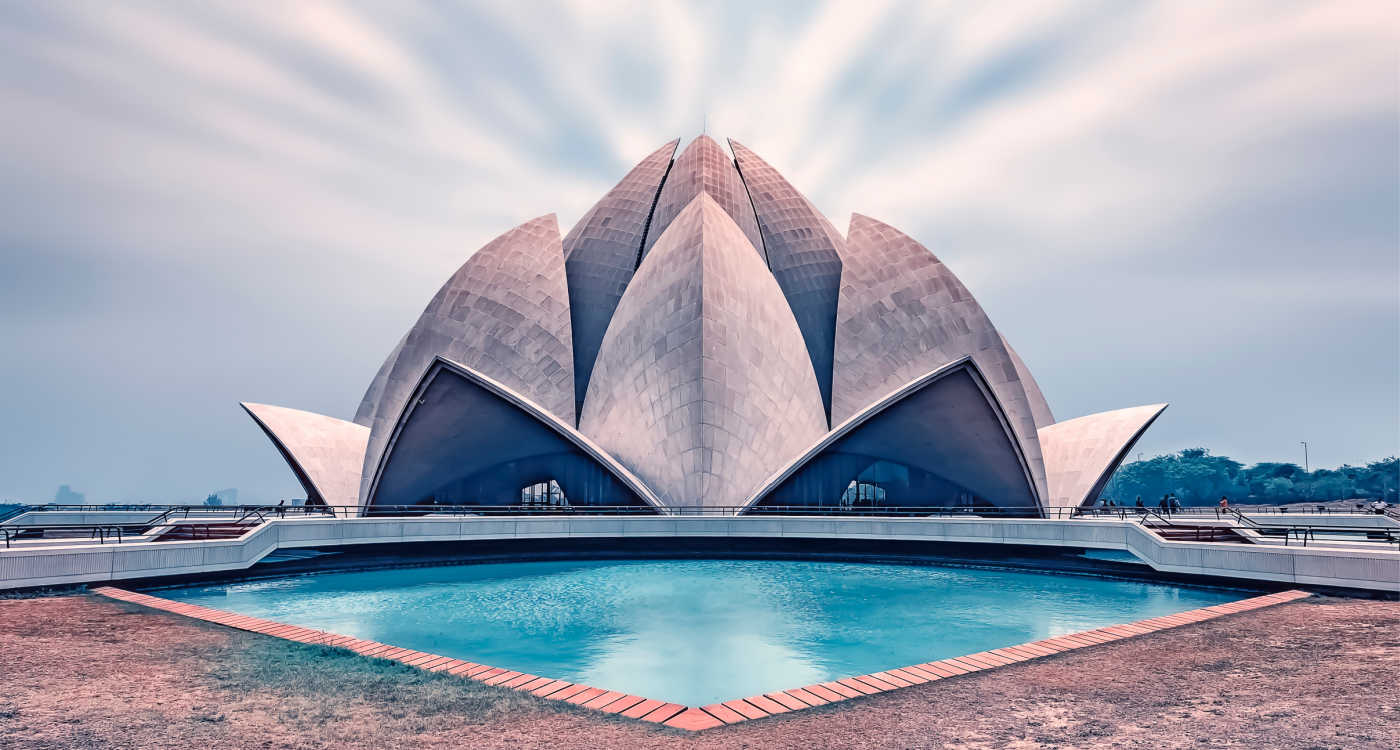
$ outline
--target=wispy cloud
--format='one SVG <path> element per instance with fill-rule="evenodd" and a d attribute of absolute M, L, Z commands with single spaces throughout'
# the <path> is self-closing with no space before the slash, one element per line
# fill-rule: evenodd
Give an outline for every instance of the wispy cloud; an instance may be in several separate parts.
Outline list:
<path fill-rule="evenodd" d="M 639 157 L 671 138 L 707 130 L 743 141 L 780 168 L 842 227 L 851 210 L 875 215 L 917 235 L 965 278 L 1029 361 L 1061 416 L 1168 398 L 1177 404 L 1151 434 L 1145 450 L 1199 441 L 1250 458 L 1281 456 L 1301 434 L 1337 463 L 1396 451 L 1400 327 L 1396 46 L 1400 30 L 1383 2 L 924 2 L 661 3 L 575 1 L 555 3 L 13 3 L 0 8 L 0 345 L 10 357 L 0 376 L 0 409 L 10 420 L 0 444 L 0 493 L 42 499 L 63 481 L 99 497 L 197 498 L 213 488 L 238 484 L 252 499 L 292 492 L 293 482 L 232 404 L 242 397 L 346 415 L 383 355 L 435 288 L 476 247 L 522 220 L 556 211 L 565 229 Z"/>

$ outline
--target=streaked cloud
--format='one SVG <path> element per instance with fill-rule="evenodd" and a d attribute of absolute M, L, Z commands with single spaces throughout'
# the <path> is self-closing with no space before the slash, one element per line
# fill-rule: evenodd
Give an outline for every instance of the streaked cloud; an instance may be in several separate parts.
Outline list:
<path fill-rule="evenodd" d="M 474 249 L 520 221 L 555 211 L 566 228 L 633 163 L 664 141 L 702 129 L 746 142 L 801 186 L 840 228 L 852 210 L 877 216 L 918 236 L 963 276 L 1028 361 L 1061 417 L 1138 403 L 1174 401 L 1142 447 L 1151 452 L 1200 443 L 1246 459 L 1283 458 L 1304 438 L 1324 465 L 1394 453 L 1400 428 L 1400 206 L 1396 57 L 1400 28 L 1383 2 L 1086 2 L 614 3 L 577 3 L 8 3 L 0 12 L 0 318 L 0 406 L 9 427 L 0 441 L 0 495 L 42 500 L 65 482 L 96 498 L 190 499 L 227 485 L 264 500 L 297 491 L 278 458 L 235 407 L 244 398 L 347 416 L 380 360 L 442 280 Z"/>

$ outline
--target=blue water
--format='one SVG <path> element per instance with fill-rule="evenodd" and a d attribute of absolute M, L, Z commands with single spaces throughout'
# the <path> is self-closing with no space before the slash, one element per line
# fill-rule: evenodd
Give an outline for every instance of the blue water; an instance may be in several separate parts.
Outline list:
<path fill-rule="evenodd" d="M 700 705 L 913 664 L 1216 604 L 1240 598 L 1230 592 L 1039 573 L 943 567 L 784 561 L 685 560 L 508 563 L 337 573 L 161 591 L 165 597 L 515 670 L 690 705 Z"/>

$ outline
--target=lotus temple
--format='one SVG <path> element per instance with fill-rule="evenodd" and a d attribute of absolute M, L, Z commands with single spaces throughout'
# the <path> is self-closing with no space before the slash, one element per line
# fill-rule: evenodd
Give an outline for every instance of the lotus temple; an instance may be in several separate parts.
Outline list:
<path fill-rule="evenodd" d="M 669 142 L 638 163 L 562 237 L 554 215 L 541 216 L 507 231 L 466 258 L 384 360 L 350 421 L 278 406 L 242 404 L 287 461 L 313 504 L 352 507 L 369 516 L 379 508 L 533 505 L 649 513 L 880 512 L 881 508 L 940 508 L 1009 516 L 1042 517 L 1047 507 L 1092 503 L 1115 468 L 1166 405 L 1139 406 L 1057 422 L 1030 370 L 964 284 L 928 248 L 891 225 L 856 213 L 843 234 L 771 165 L 732 139 L 729 152 L 703 134 L 676 155 L 680 140 Z"/>
<path fill-rule="evenodd" d="M 1290 737 L 1268 717 L 1297 717 L 1289 732 L 1312 732 L 1317 747 L 1373 738 L 1394 680 L 1376 636 L 1400 591 L 1400 518 L 1354 513 L 1092 507 L 1112 473 L 1166 406 L 1152 403 L 1057 422 L 1030 370 L 961 281 L 925 246 L 889 224 L 856 213 L 843 234 L 777 171 L 743 145 L 700 136 L 683 148 L 674 140 L 645 157 L 564 235 L 551 214 L 510 229 L 469 256 L 388 354 L 350 420 L 279 406 L 242 404 L 305 488 L 306 502 L 275 506 L 23 505 L 0 512 L 0 671 L 19 700 L 0 699 L 0 743 L 41 733 L 46 748 L 124 737 L 143 746 L 251 743 L 337 747 L 433 744 L 474 747 L 647 746 L 714 729 L 717 747 L 920 746 L 951 730 L 997 744 L 1066 724 L 1076 733 L 1055 746 L 1103 745 L 1103 717 L 1120 703 L 1132 736 L 1157 741 L 1143 711 L 1184 716 L 1190 738 L 1238 746 L 1200 696 L 1219 697 L 1254 717 L 1250 737 Z M 1360 723 L 1316 728 L 1311 705 L 1335 705 L 1339 683 Z M 1031 731 L 986 735 L 988 704 Z M 1064 708 L 1077 690 L 1085 709 Z"/>

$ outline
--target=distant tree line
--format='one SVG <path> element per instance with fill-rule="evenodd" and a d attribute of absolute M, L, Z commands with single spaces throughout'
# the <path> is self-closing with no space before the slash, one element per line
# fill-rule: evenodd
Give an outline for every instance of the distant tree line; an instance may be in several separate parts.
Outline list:
<path fill-rule="evenodd" d="M 1301 502 L 1324 502 L 1353 499 L 1380 499 L 1394 503 L 1400 490 L 1400 461 L 1394 456 L 1358 466 L 1344 465 L 1336 469 L 1320 469 L 1309 472 L 1294 463 L 1262 462 L 1248 467 L 1225 456 L 1213 456 L 1206 448 L 1193 448 L 1122 465 L 1100 495 L 1130 506 L 1139 494 L 1149 506 L 1168 493 L 1175 493 L 1183 505 L 1213 505 L 1223 494 L 1235 502 L 1274 504 Z"/>

